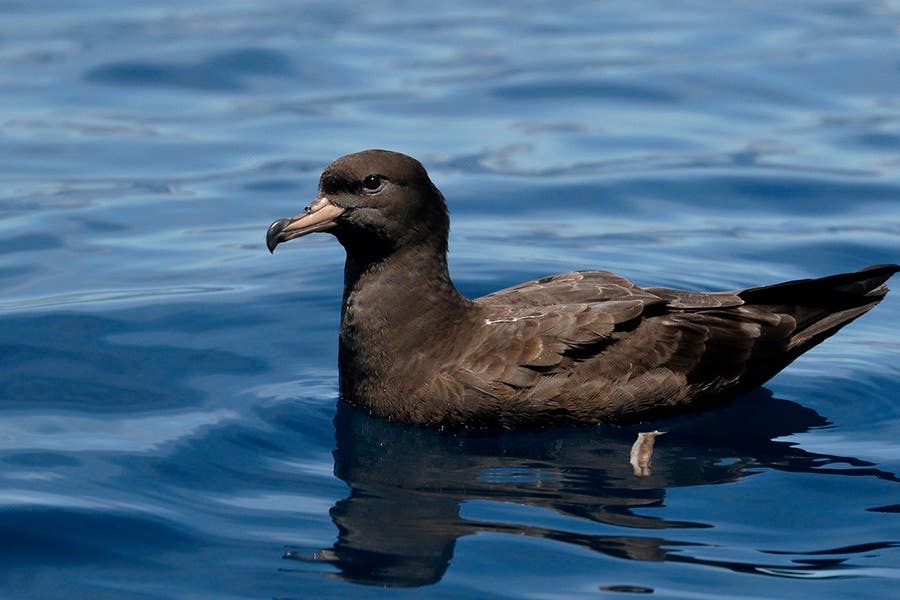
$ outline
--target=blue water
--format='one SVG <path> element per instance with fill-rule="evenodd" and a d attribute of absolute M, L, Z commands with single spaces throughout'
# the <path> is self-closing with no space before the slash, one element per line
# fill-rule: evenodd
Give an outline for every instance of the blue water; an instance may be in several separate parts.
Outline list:
<path fill-rule="evenodd" d="M 530 278 L 578 268 L 608 268 L 644 284 L 725 290 L 900 260 L 900 5 L 891 1 L 745 2 L 446 2 L 438 6 L 373 0 L 366 5 L 185 0 L 147 3 L 3 2 L 0 41 L 0 596 L 11 598 L 328 598 L 409 595 L 449 598 L 613 597 L 652 591 L 656 597 L 896 597 L 900 574 L 900 292 L 766 385 L 719 410 L 648 425 L 669 432 L 657 440 L 650 477 L 635 478 L 627 458 L 639 426 L 455 437 L 380 422 L 337 403 L 336 339 L 344 253 L 328 235 L 305 237 L 269 256 L 263 241 L 268 222 L 296 212 L 312 198 L 321 168 L 336 156 L 373 146 L 399 150 L 420 158 L 448 199 L 453 221 L 450 263 L 461 290 L 473 297 Z"/>

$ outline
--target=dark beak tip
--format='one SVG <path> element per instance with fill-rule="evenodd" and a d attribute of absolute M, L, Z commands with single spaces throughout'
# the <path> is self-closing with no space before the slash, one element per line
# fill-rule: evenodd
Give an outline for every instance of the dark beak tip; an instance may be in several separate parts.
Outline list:
<path fill-rule="evenodd" d="M 281 232 L 289 221 L 289 219 L 285 218 L 274 221 L 268 228 L 266 236 L 266 245 L 270 253 L 274 253 L 274 250 L 281 241 L 280 236 Z"/>

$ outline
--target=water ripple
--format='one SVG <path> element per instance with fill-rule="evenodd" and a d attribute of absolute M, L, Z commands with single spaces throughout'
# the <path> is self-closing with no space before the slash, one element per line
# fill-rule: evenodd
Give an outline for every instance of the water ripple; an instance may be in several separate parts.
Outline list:
<path fill-rule="evenodd" d="M 609 428 L 452 437 L 382 422 L 340 404 L 337 362 L 343 253 L 332 238 L 312 236 L 271 257 L 263 242 L 268 222 L 300 210 L 314 196 L 321 168 L 336 156 L 368 147 L 396 149 L 420 158 L 447 198 L 453 220 L 450 265 L 463 292 L 475 296 L 552 272 L 610 267 L 643 284 L 724 290 L 845 270 L 900 258 L 900 98 L 898 3 L 836 0 L 778 5 L 697 1 L 682 3 L 566 0 L 547 7 L 510 1 L 438 3 L 425 9 L 393 0 L 373 0 L 362 9 L 338 2 L 256 3 L 162 0 L 151 4 L 92 2 L 6 3 L 0 64 L 0 539 L 15 541 L 0 548 L 0 596 L 44 598 L 383 597 L 385 586 L 412 587 L 439 597 L 595 597 L 600 590 L 678 597 L 895 597 L 897 581 L 899 296 L 889 295 L 879 307 L 795 363 L 762 390 L 716 410 L 650 425 L 669 432 L 657 441 L 650 475 L 636 479 L 627 457 L 639 429 Z"/>
<path fill-rule="evenodd" d="M 0 302 L 0 311 L 11 312 L 53 308 L 63 306 L 103 304 L 110 303 L 118 305 L 126 305 L 131 302 L 145 301 L 151 299 L 164 299 L 176 297 L 239 291 L 239 288 L 222 286 L 198 286 L 181 286 L 166 288 L 153 288 L 106 290 L 96 290 L 31 298 L 22 298 L 12 301 Z"/>

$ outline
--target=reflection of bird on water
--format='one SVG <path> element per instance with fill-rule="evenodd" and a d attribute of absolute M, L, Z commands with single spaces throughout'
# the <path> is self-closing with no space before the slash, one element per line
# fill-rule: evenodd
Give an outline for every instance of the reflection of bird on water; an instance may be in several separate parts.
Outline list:
<path fill-rule="evenodd" d="M 773 439 L 829 424 L 827 420 L 812 410 L 759 390 L 716 411 L 678 417 L 666 422 L 665 443 L 655 449 L 652 474 L 636 479 L 627 458 L 638 428 L 559 429 L 486 435 L 450 436 L 376 419 L 340 402 L 336 420 L 335 474 L 350 485 L 350 495 L 336 503 L 330 513 L 338 529 L 338 540 L 327 550 L 294 549 L 285 558 L 331 565 L 337 570 L 331 576 L 359 583 L 395 586 L 422 586 L 439 581 L 447 570 L 458 538 L 482 532 L 520 534 L 580 546 L 611 556 L 633 560 L 694 562 L 739 571 L 757 572 L 780 565 L 759 565 L 713 560 L 691 556 L 690 548 L 697 543 L 678 540 L 678 530 L 710 527 L 706 523 L 664 520 L 632 509 L 662 507 L 667 488 L 728 483 L 763 469 L 868 476 L 900 482 L 897 477 L 854 458 L 811 453 L 786 442 Z M 511 503 L 545 509 L 564 516 L 623 528 L 622 535 L 600 535 L 580 532 L 578 526 L 556 529 L 552 527 L 468 518 L 460 513 L 462 504 L 475 500 Z M 666 537 L 627 534 L 628 528 L 645 532 L 667 530 Z M 839 463 L 844 467 L 829 469 L 829 465 Z"/>
<path fill-rule="evenodd" d="M 681 412 L 705 401 L 751 389 L 772 377 L 796 358 L 875 306 L 888 293 L 884 283 L 900 266 L 884 265 L 857 272 L 722 293 L 701 293 L 659 288 L 643 288 L 604 270 L 567 273 L 525 283 L 470 301 L 459 293 L 449 277 L 446 259 L 449 221 L 444 199 L 419 162 L 403 154 L 374 150 L 342 157 L 328 166 L 321 177 L 318 197 L 298 216 L 273 222 L 266 237 L 270 251 L 284 241 L 318 231 L 332 232 L 346 249 L 345 284 L 340 333 L 340 380 L 342 397 L 380 416 L 401 422 L 438 427 L 505 427 L 635 421 L 665 413 Z"/>

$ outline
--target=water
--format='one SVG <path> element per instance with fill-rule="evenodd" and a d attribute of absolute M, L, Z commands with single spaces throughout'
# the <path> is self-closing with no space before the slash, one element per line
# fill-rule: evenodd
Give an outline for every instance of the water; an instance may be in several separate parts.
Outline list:
<path fill-rule="evenodd" d="M 336 346 L 343 252 L 328 236 L 304 238 L 269 256 L 262 241 L 269 221 L 296 212 L 313 197 L 320 168 L 339 155 L 369 147 L 394 148 L 421 158 L 448 199 L 453 219 L 450 266 L 462 290 L 473 297 L 530 278 L 577 268 L 609 268 L 644 284 L 726 289 L 841 271 L 900 259 L 900 6 L 895 2 L 689 3 L 448 3 L 429 10 L 415 3 L 259 3 L 186 0 L 151 3 L 4 2 L 0 32 L 0 492 L 0 596 L 15 598 L 379 597 L 401 593 L 439 597 L 600 597 L 652 591 L 658 597 L 894 597 L 900 577 L 900 444 L 900 293 L 757 391 L 719 410 L 662 422 L 650 477 L 636 478 L 626 460 L 638 427 L 453 437 L 379 422 L 337 403 Z"/>

